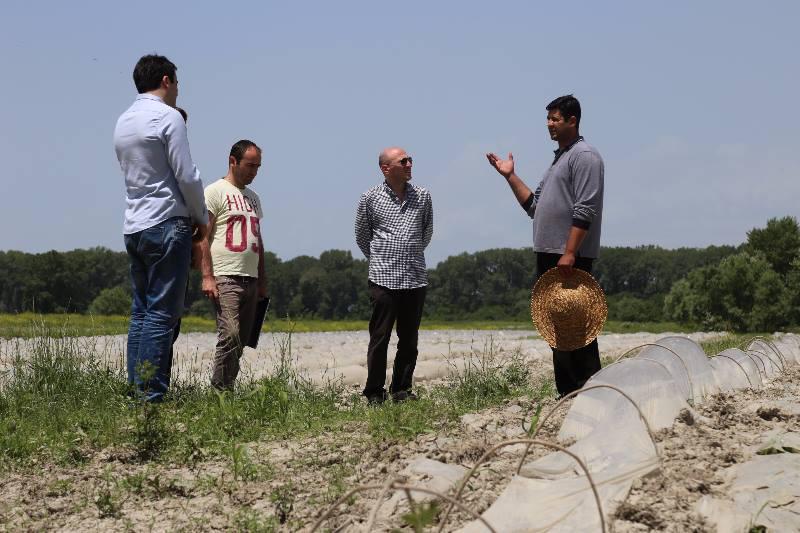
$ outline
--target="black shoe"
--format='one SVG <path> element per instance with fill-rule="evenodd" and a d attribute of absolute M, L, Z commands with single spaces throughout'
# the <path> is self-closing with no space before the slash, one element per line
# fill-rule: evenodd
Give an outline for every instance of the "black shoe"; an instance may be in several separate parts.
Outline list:
<path fill-rule="evenodd" d="M 386 398 L 386 392 L 379 392 L 381 393 L 376 393 L 368 395 L 367 396 L 368 405 L 373 406 L 379 406 L 385 402 Z"/>
<path fill-rule="evenodd" d="M 399 391 L 392 394 L 392 399 L 394 403 L 402 403 L 408 401 L 415 401 L 419 399 L 413 392 L 409 391 Z"/>

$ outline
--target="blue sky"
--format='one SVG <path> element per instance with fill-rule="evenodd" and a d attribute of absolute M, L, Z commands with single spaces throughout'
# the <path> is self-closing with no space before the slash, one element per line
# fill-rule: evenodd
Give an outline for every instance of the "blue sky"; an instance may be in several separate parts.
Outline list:
<path fill-rule="evenodd" d="M 265 246 L 285 259 L 335 248 L 356 251 L 353 234 L 354 211 L 360 193 L 381 180 L 376 157 L 385 145 L 402 145 L 415 158 L 414 182 L 432 190 L 436 233 L 426 254 L 431 265 L 450 255 L 496 247 L 530 246 L 531 225 L 502 179 L 486 163 L 484 152 L 514 153 L 519 174 L 534 188 L 552 157 L 553 144 L 546 133 L 544 106 L 556 96 L 573 92 L 583 104 L 582 134 L 601 151 L 607 168 L 602 237 L 603 245 L 700 246 L 743 242 L 748 230 L 775 216 L 798 215 L 800 195 L 798 84 L 800 73 L 797 2 L 636 2 L 304 2 L 170 3 L 4 1 L 0 29 L 0 64 L 5 80 L 0 89 L 0 179 L 6 206 L 0 213 L 0 250 L 44 251 L 103 246 L 122 251 L 123 180 L 112 147 L 114 121 L 136 96 L 130 73 L 139 56 L 156 51 L 177 63 L 180 88 L 178 104 L 188 110 L 191 150 L 206 184 L 226 174 L 229 145 L 241 138 L 251 138 L 264 148 L 264 163 L 253 187 L 263 199 Z"/>

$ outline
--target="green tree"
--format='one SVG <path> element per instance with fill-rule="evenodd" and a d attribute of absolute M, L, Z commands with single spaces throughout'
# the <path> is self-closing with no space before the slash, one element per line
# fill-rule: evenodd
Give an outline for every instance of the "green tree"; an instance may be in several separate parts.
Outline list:
<path fill-rule="evenodd" d="M 782 276 L 786 276 L 792 268 L 792 262 L 800 256 L 800 227 L 795 217 L 788 216 L 779 219 L 775 218 L 769 219 L 765 228 L 754 228 L 747 233 L 747 239 L 746 248 L 753 253 L 761 252 L 770 264 L 773 270 Z"/>
<path fill-rule="evenodd" d="M 742 331 L 767 331 L 783 327 L 790 322 L 790 296 L 780 276 L 775 272 L 762 254 L 743 252 L 723 259 L 718 265 L 702 267 L 691 271 L 683 280 L 676 282 L 665 299 L 665 314 L 671 319 L 686 323 L 693 323 L 708 328 Z"/>
<path fill-rule="evenodd" d="M 132 299 L 126 289 L 120 286 L 104 289 L 99 294 L 92 302 L 89 307 L 89 312 L 96 315 L 129 315 L 132 303 Z"/>
<path fill-rule="evenodd" d="M 795 325 L 800 324 L 800 258 L 796 258 L 792 263 L 792 267 L 786 277 L 785 282 L 786 295 L 788 303 L 790 323 Z"/>

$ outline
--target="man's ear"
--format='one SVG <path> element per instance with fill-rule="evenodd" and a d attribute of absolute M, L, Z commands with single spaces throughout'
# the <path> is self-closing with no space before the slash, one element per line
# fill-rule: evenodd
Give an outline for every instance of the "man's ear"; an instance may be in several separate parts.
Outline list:
<path fill-rule="evenodd" d="M 167 74 L 162 77 L 161 84 L 161 88 L 166 89 L 172 82 Z"/>
<path fill-rule="evenodd" d="M 232 165 L 236 165 L 236 160 L 234 156 L 229 156 L 229 166 Z"/>
<path fill-rule="evenodd" d="M 578 128 L 577 127 L 577 118 L 576 116 L 572 116 L 567 119 L 567 124 L 570 126 Z"/>

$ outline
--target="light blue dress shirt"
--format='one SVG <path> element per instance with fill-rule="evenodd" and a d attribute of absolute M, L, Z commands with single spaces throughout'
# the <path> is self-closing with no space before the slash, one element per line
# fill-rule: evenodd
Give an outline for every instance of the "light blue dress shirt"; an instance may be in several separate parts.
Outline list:
<path fill-rule="evenodd" d="M 186 125 L 180 113 L 157 96 L 145 93 L 138 96 L 130 108 L 121 115 L 117 122 L 114 134 L 115 150 L 125 179 L 127 200 L 123 233 L 129 235 L 154 226 L 170 218 L 178 216 L 190 217 L 195 224 L 208 224 L 208 218 L 204 197 L 203 185 L 190 153 Z"/>

